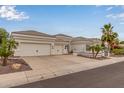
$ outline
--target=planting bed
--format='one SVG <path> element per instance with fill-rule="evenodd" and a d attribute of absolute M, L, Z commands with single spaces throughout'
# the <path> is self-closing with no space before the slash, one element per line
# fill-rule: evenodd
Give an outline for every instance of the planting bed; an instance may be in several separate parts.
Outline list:
<path fill-rule="evenodd" d="M 2 62 L 0 58 L 0 74 L 4 74 L 18 72 L 22 71 L 33 70 L 31 68 L 23 59 L 19 58 L 9 58 L 7 62 L 7 65 L 6 66 L 2 66 Z M 21 65 L 20 69 L 13 69 L 12 66 L 13 64 L 17 64 L 15 63 L 20 64 L 21 64 Z"/>

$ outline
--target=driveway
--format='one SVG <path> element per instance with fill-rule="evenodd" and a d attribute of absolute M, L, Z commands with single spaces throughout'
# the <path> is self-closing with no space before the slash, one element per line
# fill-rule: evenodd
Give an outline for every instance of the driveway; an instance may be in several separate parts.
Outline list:
<path fill-rule="evenodd" d="M 30 65 L 33 70 L 29 71 L 25 71 L 25 72 L 28 82 L 32 82 L 40 80 L 43 80 L 56 77 L 69 74 L 72 73 L 73 73 L 77 72 L 91 69 L 106 65 L 107 65 L 119 62 L 123 60 L 124 60 L 124 57 L 120 58 L 114 58 L 103 60 L 98 60 L 86 58 L 78 56 L 70 55 L 60 55 L 58 56 L 51 56 L 29 57 L 24 57 L 23 59 Z"/>
<path fill-rule="evenodd" d="M 35 70 L 56 70 L 67 69 L 65 68 L 69 67 L 82 64 L 82 63 L 84 64 L 88 64 L 88 63 L 92 64 L 94 62 L 98 62 L 98 60 L 91 59 L 77 56 L 69 55 L 61 55 L 57 56 L 46 56 L 32 57 L 23 57 L 24 60 Z"/>
<path fill-rule="evenodd" d="M 55 77 L 68 74 L 80 71 L 91 68 L 95 66 L 96 66 L 95 62 L 98 63 L 100 62 L 98 60 L 88 59 L 90 58 L 85 58 L 77 56 L 69 55 L 60 55 L 58 56 L 47 56 L 31 57 L 23 57 L 24 60 L 30 65 L 33 70 L 29 71 L 25 71 L 25 73 L 28 79 L 28 82 L 31 82 L 36 81 L 42 79 L 46 79 Z"/>

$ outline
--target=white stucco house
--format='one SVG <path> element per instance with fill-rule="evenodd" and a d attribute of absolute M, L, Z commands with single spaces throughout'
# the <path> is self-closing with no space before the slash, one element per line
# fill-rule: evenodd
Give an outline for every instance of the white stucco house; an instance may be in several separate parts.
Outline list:
<path fill-rule="evenodd" d="M 100 44 L 101 43 L 99 39 L 95 38 L 90 38 L 78 37 L 74 37 L 76 38 L 72 38 L 71 43 L 71 48 L 73 51 L 74 52 L 84 52 L 88 51 L 89 46 L 95 44 Z"/>
<path fill-rule="evenodd" d="M 95 39 L 91 39 L 80 37 L 76 37 L 76 38 L 62 34 L 50 35 L 40 32 L 31 30 L 27 30 L 29 31 L 22 31 L 12 32 L 11 34 L 12 36 L 19 44 L 16 50 L 15 51 L 15 56 L 37 56 L 54 55 L 58 55 L 67 54 L 72 51 L 75 52 L 79 52 L 86 51 L 87 45 L 91 44 L 96 42 L 97 40 L 94 42 L 92 41 Z"/>

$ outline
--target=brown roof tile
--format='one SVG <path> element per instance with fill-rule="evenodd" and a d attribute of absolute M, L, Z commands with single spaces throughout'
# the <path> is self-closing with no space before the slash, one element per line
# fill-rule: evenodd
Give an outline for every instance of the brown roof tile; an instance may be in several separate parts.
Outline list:
<path fill-rule="evenodd" d="M 20 31 L 12 32 L 12 33 L 25 35 L 30 35 L 39 36 L 50 37 L 54 37 L 51 35 L 40 32 L 32 30 L 28 30 L 26 31 Z"/>

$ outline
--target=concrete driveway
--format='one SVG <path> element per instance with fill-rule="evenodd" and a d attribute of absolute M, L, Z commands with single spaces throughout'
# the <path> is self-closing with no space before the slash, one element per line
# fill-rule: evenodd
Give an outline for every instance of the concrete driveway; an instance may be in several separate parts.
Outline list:
<path fill-rule="evenodd" d="M 61 55 L 57 56 L 46 56 L 32 57 L 23 57 L 24 60 L 35 70 L 49 70 L 47 69 L 51 70 L 56 69 L 56 70 L 60 69 L 64 69 L 70 66 L 73 66 L 78 65 L 83 63 L 84 65 L 85 63 L 88 64 L 86 63 L 98 62 L 98 60 L 91 59 L 77 56 L 69 55 Z"/>
<path fill-rule="evenodd" d="M 88 66 L 87 65 L 89 64 L 89 67 L 93 67 L 94 66 L 90 66 L 90 65 L 94 65 L 95 67 L 94 62 L 98 62 L 98 60 L 95 60 L 81 57 L 70 55 L 60 55 L 58 56 L 47 56 L 31 57 L 23 57 L 24 60 L 30 65 L 33 70 L 29 71 L 25 71 L 25 73 L 28 79 L 28 82 L 31 82 L 43 79 L 46 79 L 59 76 L 68 74 L 76 72 L 81 71 L 84 69 L 88 69 Z M 82 66 L 83 64 L 83 68 Z"/>
<path fill-rule="evenodd" d="M 103 60 L 98 60 L 86 58 L 78 56 L 70 55 L 61 55 L 57 56 L 51 56 L 29 57 L 23 57 L 24 60 L 30 65 L 33 70 L 29 71 L 25 71 L 25 72 L 28 82 L 32 82 L 40 80 L 42 80 L 55 77 L 64 75 L 77 72 L 91 69 L 102 66 L 111 64 L 119 62 L 124 60 L 124 57 L 120 58 L 114 58 Z"/>

